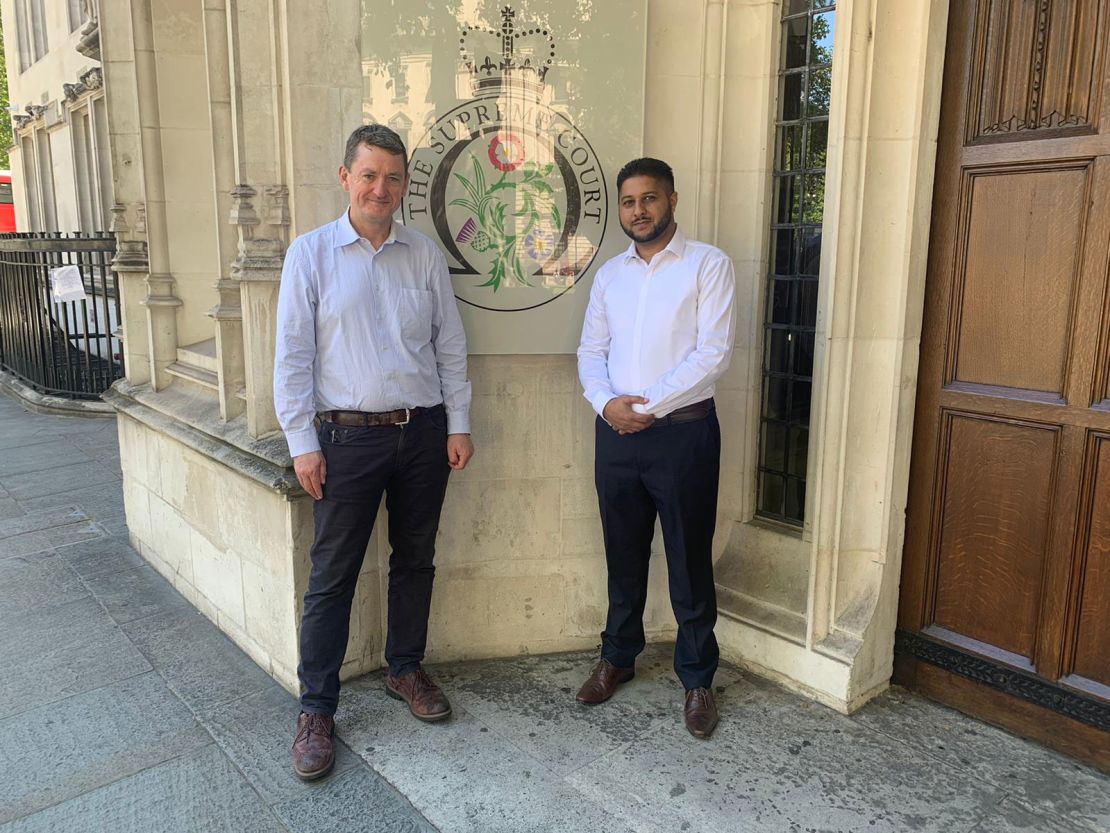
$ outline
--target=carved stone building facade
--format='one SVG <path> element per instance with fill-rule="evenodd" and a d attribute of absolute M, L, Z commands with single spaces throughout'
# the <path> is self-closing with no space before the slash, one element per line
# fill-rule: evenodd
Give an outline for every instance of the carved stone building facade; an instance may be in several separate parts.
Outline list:
<path fill-rule="evenodd" d="M 99 47 L 99 24 L 95 0 L 68 0 L 62 3 L 39 0 L 5 0 L 1 3 L 8 60 L 9 97 L 15 130 L 10 156 L 17 226 L 20 231 L 108 231 L 113 195 L 109 130 Z"/>
<path fill-rule="evenodd" d="M 1076 706 L 1055 734 L 1082 738 L 1105 729 L 1105 681 L 1085 659 L 1104 637 L 1107 541 L 1104 461 L 1107 337 L 1105 217 L 1088 222 L 1085 206 L 1107 203 L 1107 107 L 1089 103 L 1105 94 L 1107 3 L 1028 3 L 1005 32 L 996 25 L 999 3 L 948 4 L 797 0 L 644 0 L 638 19 L 645 37 L 626 52 L 644 78 L 643 124 L 625 156 L 656 155 L 674 164 L 680 191 L 679 220 L 689 235 L 716 243 L 735 259 L 741 312 L 733 362 L 716 395 L 725 439 L 715 561 L 721 611 L 717 634 L 725 656 L 843 711 L 853 710 L 890 684 L 899 622 L 911 679 L 919 661 L 945 675 L 932 692 L 977 687 L 957 704 L 1004 723 L 1007 708 L 989 705 L 1007 674 L 1033 678 Z M 416 146 L 440 114 L 435 89 L 454 89 L 456 55 L 410 50 L 386 57 L 366 51 L 368 25 L 404 28 L 392 3 L 336 0 L 325 15 L 309 0 L 101 0 L 99 15 L 122 288 L 127 378 L 107 395 L 118 409 L 128 521 L 135 547 L 284 686 L 295 687 L 300 599 L 307 580 L 312 501 L 297 487 L 271 402 L 276 303 L 283 252 L 293 237 L 337 217 L 345 203 L 336 179 L 343 139 L 365 117 L 392 123 Z M 439 544 L 429 659 L 484 657 L 591 647 L 604 621 L 605 572 L 592 478 L 593 413 L 579 392 L 573 354 L 472 354 L 476 461 L 450 484 Z M 990 235 L 1024 228 L 1009 207 L 1038 204 L 1039 188 L 1058 188 L 1044 220 L 1096 230 L 1073 238 L 1087 271 L 1027 303 L 1016 263 L 994 283 L 966 279 L 956 304 L 944 269 L 990 259 Z M 388 545 L 376 534 L 364 563 L 344 674 L 355 675 L 381 666 Z M 1047 486 L 1013 509 L 1009 494 L 990 490 L 1003 477 L 1016 489 L 1047 474 L 1075 486 L 1073 500 L 1030 532 L 1076 526 L 1065 564 L 1009 535 L 1015 519 L 1043 513 L 1059 491 Z M 1025 605 L 1010 626 L 1040 635 L 1001 642 L 967 611 L 1004 609 L 991 570 L 1025 599 L 1051 574 L 1051 599 Z M 1007 326 L 1006 350 L 1032 356 L 1040 342 L 1056 345 L 1042 379 L 988 356 L 991 314 Z M 650 639 L 674 634 L 658 543 L 647 616 Z M 467 0 L 441 5 L 459 26 L 497 28 L 504 4 Z M 1056 423 L 1057 446 L 1026 441 L 1050 417 L 1047 390 L 1065 390 L 1080 410 Z M 544 24 L 571 37 L 592 4 L 537 2 L 520 8 L 551 8 Z M 1035 450 L 1036 471 L 1006 469 L 990 426 L 1002 424 L 1014 458 Z M 965 181 L 1006 185 L 983 215 Z M 1075 320 L 1093 347 L 1077 359 L 1063 335 Z M 989 663 L 987 674 L 942 658 L 937 646 Z M 929 431 L 944 413 L 943 456 L 933 435 L 914 435 L 915 410 Z M 1041 85 L 1022 99 L 1015 85 L 1040 60 Z M 903 548 L 916 554 L 899 619 Z M 1038 618 L 1062 603 L 1066 625 L 1048 633 Z M 1070 645 L 1044 667 L 1030 645 Z M 1101 379 L 1097 397 L 1059 367 Z M 1019 404 L 1002 415 L 989 398 L 1002 391 Z M 949 491 L 942 473 L 959 469 L 966 489 Z M 1057 139 L 1076 139 L 1070 156 L 1053 156 Z M 943 399 L 961 390 L 979 397 L 956 406 Z M 906 526 L 912 486 L 921 511 Z M 1077 67 L 1082 77 L 1060 80 L 1056 67 Z M 951 151 L 937 158 L 937 131 Z M 625 158 L 604 159 L 610 176 Z"/>

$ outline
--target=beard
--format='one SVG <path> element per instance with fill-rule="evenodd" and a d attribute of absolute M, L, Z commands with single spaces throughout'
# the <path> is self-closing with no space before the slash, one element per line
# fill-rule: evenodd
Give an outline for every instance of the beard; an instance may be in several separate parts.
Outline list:
<path fill-rule="evenodd" d="M 628 237 L 637 243 L 643 244 L 652 242 L 662 236 L 673 222 L 673 209 L 668 207 L 667 213 L 656 223 L 645 231 L 639 232 L 635 232 L 631 226 L 625 226 L 623 222 L 621 224 L 622 229 Z"/>

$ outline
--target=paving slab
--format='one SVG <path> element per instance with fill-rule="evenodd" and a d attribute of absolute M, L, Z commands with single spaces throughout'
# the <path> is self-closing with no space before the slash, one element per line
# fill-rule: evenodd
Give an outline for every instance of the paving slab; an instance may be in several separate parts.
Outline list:
<path fill-rule="evenodd" d="M 38 554 L 0 559 L 0 609 L 5 615 L 20 614 L 35 609 L 71 602 L 89 595 L 88 591 L 76 573 L 63 557 L 52 549 Z"/>
<path fill-rule="evenodd" d="M 91 519 L 86 519 L 60 526 L 10 536 L 0 540 L 0 559 L 27 555 L 88 540 L 105 537 L 109 534 L 106 529 Z"/>
<path fill-rule="evenodd" d="M 98 599 L 115 622 L 122 625 L 148 616 L 180 610 L 193 610 L 189 602 L 150 566 L 145 565 L 124 571 L 92 576 L 84 580 L 88 590 Z"/>
<path fill-rule="evenodd" d="M 4 450 L 42 444 L 54 444 L 62 442 L 68 437 L 81 435 L 90 436 L 104 430 L 103 424 L 108 424 L 115 428 L 114 420 L 86 419 L 42 416 L 24 413 L 20 416 L 0 417 L 0 450 Z"/>
<path fill-rule="evenodd" d="M 56 552 L 72 567 L 79 576 L 86 579 L 101 575 L 127 570 L 143 566 L 147 563 L 131 546 L 125 534 L 121 535 L 112 535 L 67 546 L 57 548 Z"/>
<path fill-rule="evenodd" d="M 287 831 L 216 746 L 212 744 L 190 755 L 178 758 L 5 825 L 0 825 L 0 833 L 176 833 L 283 833 Z"/>
<path fill-rule="evenodd" d="M 274 804 L 295 800 L 315 791 L 318 785 L 302 782 L 293 772 L 290 751 L 299 710 L 296 698 L 274 683 L 267 689 L 200 714 L 198 718 L 267 803 Z M 337 744 L 337 756 L 334 774 L 338 775 L 350 769 L 363 766 L 363 761 L 341 742 Z"/>
<path fill-rule="evenodd" d="M 399 833 L 437 833 L 436 829 L 401 795 L 383 779 L 369 770 L 360 767 L 313 786 L 310 793 L 302 798 L 289 801 L 276 807 L 275 812 L 292 833 Z"/>
<path fill-rule="evenodd" d="M 0 667 L 4 672 L 0 677 L 0 719 L 20 713 L 148 671 L 151 666 L 94 598 L 86 597 L 71 602 L 17 613 L 0 609 L 0 632 L 6 636 L 0 642 Z"/>
<path fill-rule="evenodd" d="M 0 520 L 5 520 L 18 517 L 26 513 L 25 511 L 14 498 L 5 496 L 0 498 Z"/>
<path fill-rule="evenodd" d="M 677 716 L 672 726 L 661 725 L 650 737 L 632 744 L 568 776 L 568 781 L 642 830 L 735 831 L 761 832 L 819 830 L 829 833 L 933 831 L 937 833 L 965 833 L 1003 798 L 1000 791 L 981 785 L 894 740 L 864 728 L 833 711 L 775 689 L 744 691 L 739 699 L 721 697 L 722 722 L 709 742 L 691 738 Z"/>
<path fill-rule="evenodd" d="M 638 659 L 636 677 L 619 688 L 619 695 L 600 707 L 579 705 L 573 698 L 599 658 L 596 651 L 525 657 L 433 667 L 429 669 L 452 699 L 480 719 L 485 725 L 534 757 L 556 773 L 567 774 L 651 732 L 660 720 L 672 723 L 683 707 L 684 690 L 672 671 L 672 646 L 651 644 Z M 721 690 L 741 680 L 740 672 L 728 665 L 718 672 L 714 687 Z"/>
<path fill-rule="evenodd" d="M 406 706 L 384 694 L 382 673 L 374 673 L 348 684 L 343 690 L 337 724 L 339 734 L 365 761 L 403 793 L 424 816 L 441 830 L 463 833 L 543 833 L 556 830 L 625 833 L 631 829 L 608 814 L 603 807 L 586 798 L 538 760 L 495 733 L 457 704 L 450 719 L 437 724 L 424 724 L 410 715 Z"/>
<path fill-rule="evenodd" d="M 65 505 L 73 505 L 83 510 L 90 516 L 98 520 L 123 515 L 124 508 L 122 481 L 108 481 L 103 483 L 54 494 L 20 500 L 18 505 L 27 513 Z"/>
<path fill-rule="evenodd" d="M 1080 833 L 1077 829 L 1069 823 L 1057 818 L 1033 812 L 1011 799 L 1006 798 L 972 829 L 971 833 Z M 1104 829 L 1098 833 L 1104 833 Z"/>
<path fill-rule="evenodd" d="M 116 516 L 112 516 L 105 518 L 98 518 L 98 522 L 105 531 L 111 536 L 121 536 L 126 538 L 128 533 L 128 529 L 125 516 L 122 514 Z"/>
<path fill-rule="evenodd" d="M 211 737 L 153 671 L 22 713 L 0 722 L 0 770 L 6 774 L 0 787 L 0 824 L 74 797 L 211 743 Z"/>
<path fill-rule="evenodd" d="M 26 513 L 20 517 L 0 522 L 0 541 L 34 532 L 48 530 L 91 519 L 80 507 L 67 503 L 53 507 L 35 508 L 24 507 Z"/>
<path fill-rule="evenodd" d="M 936 760 L 1002 789 L 1031 809 L 1070 824 L 1074 831 L 1110 832 L 1110 778 L 1085 765 L 1000 729 L 972 720 L 957 712 L 901 689 L 895 689 L 877 698 L 852 717 L 855 722 L 906 744 Z"/>
<path fill-rule="evenodd" d="M 199 612 L 188 609 L 149 616 L 120 626 L 166 680 L 171 689 L 194 711 L 209 710 L 268 688 L 273 680 Z"/>
<path fill-rule="evenodd" d="M 118 481 L 119 477 L 116 472 L 107 467 L 85 463 L 29 472 L 16 475 L 0 475 L 0 483 L 11 496 L 19 500 L 72 491 L 98 484 Z"/>
<path fill-rule="evenodd" d="M 70 443 L 71 442 L 40 442 L 6 449 L 0 457 L 0 477 L 10 479 L 21 474 L 75 465 L 91 466 L 96 464 L 90 454 Z"/>

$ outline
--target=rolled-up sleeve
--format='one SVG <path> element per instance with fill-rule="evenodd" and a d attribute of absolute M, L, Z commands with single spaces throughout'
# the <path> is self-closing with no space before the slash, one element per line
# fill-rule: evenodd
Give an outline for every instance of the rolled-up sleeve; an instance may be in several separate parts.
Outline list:
<path fill-rule="evenodd" d="M 314 424 L 315 410 L 314 369 L 316 357 L 316 312 L 318 301 L 316 285 L 301 246 L 294 240 L 287 253 L 283 266 L 278 307 L 274 378 L 274 404 L 280 426 L 285 435 L 292 458 L 321 449 Z"/>
<path fill-rule="evenodd" d="M 465 333 L 459 312 L 445 258 L 437 249 L 432 252 L 429 282 L 435 297 L 435 307 L 433 317 L 433 342 L 440 385 L 445 407 L 449 434 L 471 434 L 470 411 L 472 392 L 467 373 L 467 349 Z"/>

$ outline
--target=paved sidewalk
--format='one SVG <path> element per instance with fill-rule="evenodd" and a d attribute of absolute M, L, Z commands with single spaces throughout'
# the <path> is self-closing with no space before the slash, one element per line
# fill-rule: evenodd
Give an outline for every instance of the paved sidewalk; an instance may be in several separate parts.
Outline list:
<path fill-rule="evenodd" d="M 342 745 L 335 775 L 305 786 L 292 775 L 288 754 L 297 703 L 187 603 L 127 545 L 114 421 L 34 416 L 0 395 L 0 813 L 0 833 L 107 831 L 111 833 L 375 831 L 611 833 L 861 831 L 963 833 L 1110 833 L 1110 777 L 908 693 L 894 690 L 849 719 L 726 665 L 717 679 L 723 722 L 711 742 L 698 742 L 685 734 L 667 646 L 651 646 L 634 680 L 604 707 L 578 707 L 572 697 L 594 657 L 579 653 L 431 667 L 456 706 L 452 721 L 423 725 L 383 693 L 380 673 L 347 684 L 338 721 Z"/>

